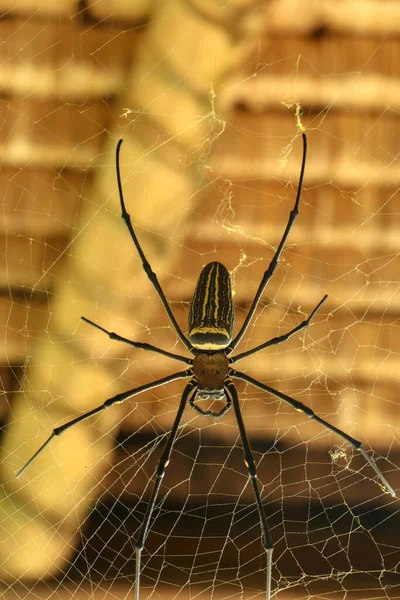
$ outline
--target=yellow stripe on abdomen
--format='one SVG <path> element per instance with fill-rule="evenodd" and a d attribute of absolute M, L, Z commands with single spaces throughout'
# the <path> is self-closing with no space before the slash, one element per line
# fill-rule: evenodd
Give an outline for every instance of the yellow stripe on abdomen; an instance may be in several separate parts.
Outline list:
<path fill-rule="evenodd" d="M 200 349 L 220 349 L 228 346 L 232 338 L 235 318 L 234 316 L 230 277 L 226 267 L 218 262 L 212 262 L 205 266 L 201 272 L 194 293 L 189 313 L 189 320 L 188 337 L 193 346 Z"/>

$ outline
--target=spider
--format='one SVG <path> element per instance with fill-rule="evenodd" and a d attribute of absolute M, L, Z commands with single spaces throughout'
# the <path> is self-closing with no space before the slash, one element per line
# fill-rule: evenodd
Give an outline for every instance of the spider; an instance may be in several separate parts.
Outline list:
<path fill-rule="evenodd" d="M 266 599 L 270 600 L 273 544 L 268 528 L 267 521 L 258 486 L 256 468 L 242 417 L 234 379 L 242 380 L 280 399 L 341 437 L 361 453 L 377 475 L 386 491 L 395 497 L 395 493 L 373 460 L 364 450 L 361 443 L 314 413 L 309 407 L 281 392 L 233 368 L 233 364 L 266 348 L 286 341 L 293 335 L 306 328 L 327 297 L 323 297 L 307 318 L 287 333 L 273 338 L 247 351 L 231 356 L 245 333 L 254 315 L 265 288 L 274 273 L 280 256 L 298 213 L 306 160 L 307 146 L 306 134 L 302 133 L 303 151 L 297 194 L 284 233 L 269 265 L 263 276 L 244 322 L 237 334 L 233 337 L 235 318 L 229 273 L 225 266 L 218 262 L 210 262 L 201 271 L 190 306 L 187 338 L 182 332 L 172 312 L 157 278 L 145 256 L 133 227 L 124 202 L 119 163 L 121 145 L 123 140 L 119 140 L 116 149 L 116 173 L 122 216 L 141 260 L 143 268 L 154 287 L 175 332 L 192 357 L 188 358 L 159 348 L 150 344 L 132 341 L 106 329 L 82 316 L 84 321 L 108 335 L 110 339 L 120 341 L 132 346 L 169 357 L 188 365 L 187 369 L 111 397 L 99 406 L 54 429 L 50 436 L 20 470 L 17 474 L 18 479 L 51 441 L 75 425 L 114 405 L 146 391 L 179 379 L 190 379 L 183 391 L 173 425 L 165 444 L 158 466 L 152 492 L 135 545 L 136 559 L 135 600 L 139 600 L 140 592 L 141 557 L 159 490 L 166 470 L 183 413 L 187 403 L 201 415 L 217 419 L 221 417 L 233 406 L 240 434 L 246 465 L 253 490 L 260 523 L 262 541 L 267 557 L 266 580 Z M 219 410 L 203 409 L 197 402 L 205 400 L 222 404 Z"/>

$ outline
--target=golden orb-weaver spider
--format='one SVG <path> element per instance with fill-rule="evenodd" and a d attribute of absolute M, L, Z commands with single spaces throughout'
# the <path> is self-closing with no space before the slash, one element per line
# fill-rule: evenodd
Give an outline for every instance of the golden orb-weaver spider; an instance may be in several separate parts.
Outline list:
<path fill-rule="evenodd" d="M 263 276 L 244 322 L 238 333 L 233 337 L 235 320 L 229 272 L 220 262 L 212 262 L 206 265 L 201 272 L 196 286 L 189 313 L 188 338 L 183 334 L 171 310 L 157 278 L 145 256 L 137 238 L 124 202 L 119 163 L 119 157 L 122 140 L 118 142 L 116 150 L 116 171 L 122 216 L 141 259 L 144 270 L 156 290 L 174 330 L 193 358 L 189 358 L 163 350 L 150 344 L 135 342 L 107 330 L 84 317 L 82 319 L 106 334 L 113 340 L 121 341 L 134 347 L 158 353 L 189 365 L 187 369 L 116 395 L 108 399 L 101 405 L 54 429 L 51 435 L 19 471 L 17 477 L 21 476 L 55 436 L 59 436 L 71 427 L 108 408 L 143 392 L 179 379 L 190 379 L 183 391 L 177 413 L 160 459 L 156 473 L 156 479 L 136 543 L 136 566 L 135 599 L 139 600 L 140 590 L 141 555 L 148 532 L 150 521 L 183 413 L 187 403 L 201 415 L 219 419 L 233 406 L 242 442 L 245 461 L 253 489 L 259 517 L 263 543 L 267 556 L 267 570 L 266 599 L 270 600 L 273 546 L 258 486 L 256 469 L 241 413 L 238 396 L 233 379 L 242 380 L 280 399 L 337 434 L 360 451 L 390 494 L 395 497 L 394 491 L 378 468 L 374 461 L 364 450 L 361 443 L 317 415 L 307 406 L 235 369 L 231 365 L 268 347 L 281 343 L 308 326 L 312 318 L 327 298 L 326 294 L 307 318 L 287 333 L 269 340 L 245 352 L 231 356 L 249 326 L 265 288 L 274 273 L 281 253 L 297 216 L 306 161 L 307 144 L 306 135 L 302 133 L 303 154 L 296 199 L 281 240 L 268 267 Z M 224 401 L 224 406 L 217 412 L 202 409 L 196 402 L 196 397 L 200 400 Z"/>

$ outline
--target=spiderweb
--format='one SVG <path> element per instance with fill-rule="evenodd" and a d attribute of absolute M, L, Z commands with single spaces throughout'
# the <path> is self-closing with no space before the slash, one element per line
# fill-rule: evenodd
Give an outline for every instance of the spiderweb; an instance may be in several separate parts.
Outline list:
<path fill-rule="evenodd" d="M 118 393 L 180 370 L 172 360 L 119 344 L 79 319 L 81 315 L 124 336 L 182 354 L 183 349 L 144 273 L 130 237 L 120 218 L 115 175 L 115 145 L 122 136 L 121 167 L 125 199 L 143 249 L 158 277 L 181 329 L 186 333 L 189 305 L 200 269 L 209 261 L 222 261 L 231 272 L 238 325 L 243 322 L 265 269 L 283 233 L 295 197 L 301 161 L 301 128 L 308 133 L 309 153 L 300 212 L 274 276 L 238 352 L 245 351 L 300 324 L 327 292 L 330 297 L 304 332 L 237 364 L 241 371 L 309 405 L 318 415 L 362 442 L 394 489 L 398 490 L 398 338 L 399 262 L 398 51 L 396 5 L 364 1 L 353 5 L 310 4 L 308 12 L 301 3 L 164 3 L 57 5 L 4 4 L 0 24 L 3 53 L 2 254 L 2 430 L 0 578 L 3 598 L 134 598 L 135 542 L 146 510 L 159 457 L 174 420 L 184 381 L 156 388 L 83 423 L 53 441 L 17 482 L 15 474 L 55 428 Z M 273 543 L 273 598 L 399 598 L 398 500 L 387 494 L 362 456 L 340 438 L 277 399 L 238 382 L 242 413 L 257 468 L 260 491 Z M 266 564 L 256 508 L 233 411 L 214 422 L 186 408 L 143 549 L 141 598 L 265 598 Z"/>

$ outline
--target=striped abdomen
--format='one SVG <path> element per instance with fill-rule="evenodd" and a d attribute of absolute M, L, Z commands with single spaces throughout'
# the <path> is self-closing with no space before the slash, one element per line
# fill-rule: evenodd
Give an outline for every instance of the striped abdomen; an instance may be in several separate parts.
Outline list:
<path fill-rule="evenodd" d="M 225 266 L 218 262 L 212 262 L 205 266 L 201 272 L 195 290 L 190 309 L 188 334 L 189 340 L 194 347 L 203 350 L 217 350 L 228 346 L 232 338 L 235 319 L 232 296 L 230 276 Z"/>

